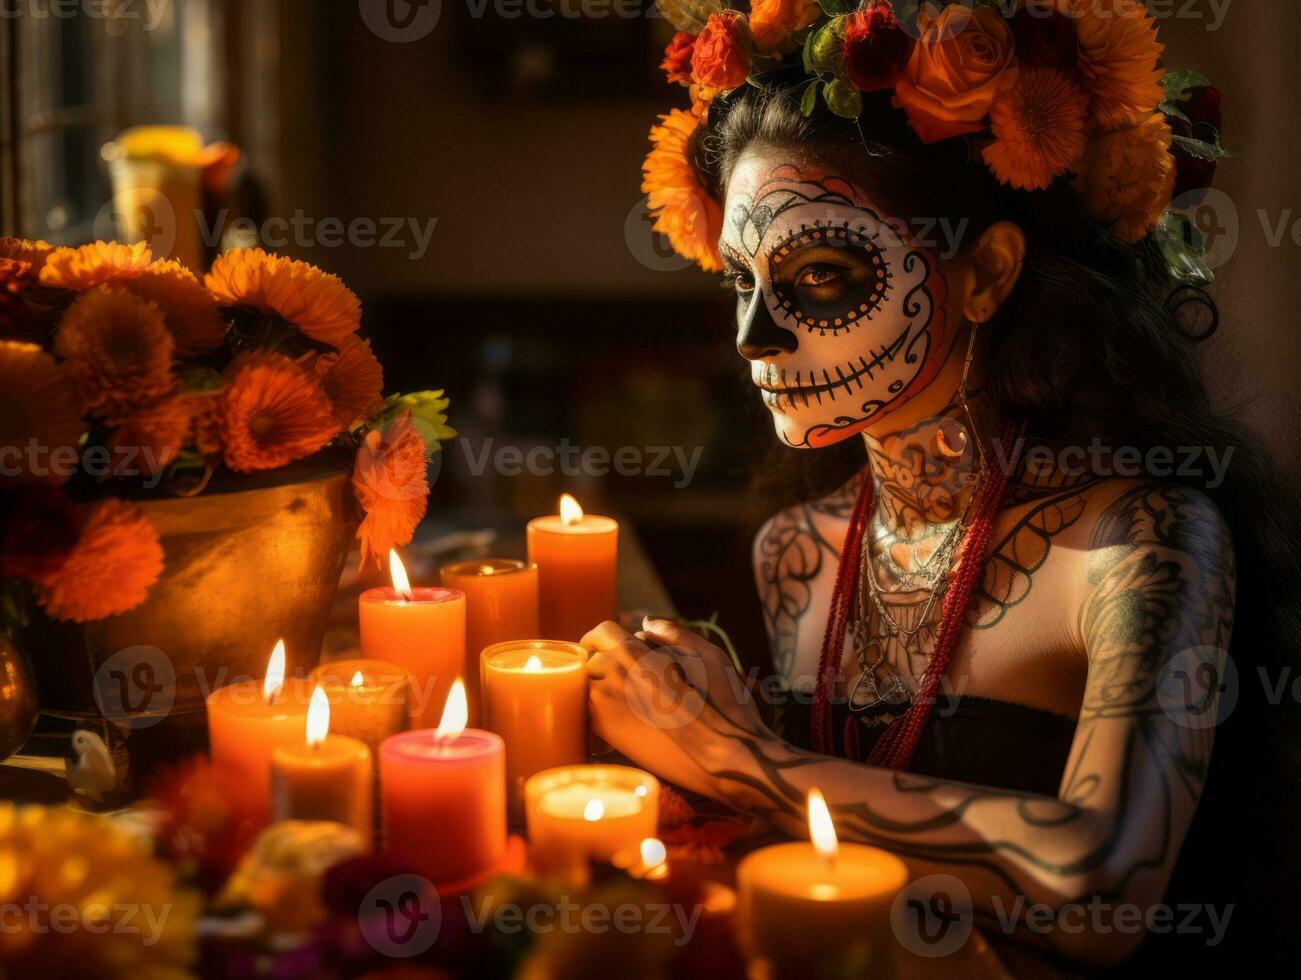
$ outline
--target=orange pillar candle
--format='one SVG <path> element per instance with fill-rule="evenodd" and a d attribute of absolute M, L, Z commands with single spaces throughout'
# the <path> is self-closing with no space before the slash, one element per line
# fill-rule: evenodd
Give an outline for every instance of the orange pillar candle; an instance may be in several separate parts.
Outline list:
<path fill-rule="evenodd" d="M 507 778 L 511 817 L 517 822 L 523 818 L 523 789 L 526 779 L 543 770 L 586 762 L 588 754 L 587 714 L 588 698 L 587 652 L 576 644 L 554 641 L 532 640 L 525 642 L 505 642 L 488 647 L 482 653 L 483 726 L 503 737 L 507 752 Z"/>
<path fill-rule="evenodd" d="M 486 647 L 508 640 L 524 640 L 540 635 L 538 612 L 538 571 L 535 565 L 516 560 L 492 558 L 462 562 L 441 568 L 441 585 L 465 592 L 467 621 L 467 654 L 470 660 L 464 678 L 467 684 L 472 723 L 476 725 L 480 706 L 479 673 L 475 661 Z"/>
<path fill-rule="evenodd" d="M 506 849 L 505 749 L 500 737 L 490 732 L 465 728 L 468 709 L 464 685 L 459 679 L 453 686 L 438 728 L 407 732 L 390 737 L 382 745 L 380 762 L 385 848 L 437 886 L 465 885 L 491 872 L 500 864 Z"/>
<path fill-rule="evenodd" d="M 812 843 L 792 842 L 765 848 L 745 857 L 737 867 L 742 942 L 750 956 L 765 963 L 772 976 L 803 975 L 809 961 L 827 963 L 835 973 L 853 966 L 869 969 L 873 977 L 894 975 L 896 942 L 891 931 L 890 919 L 893 902 L 908 880 L 907 866 L 897 856 L 873 847 L 838 843 L 825 801 L 816 789 L 809 793 L 809 815 Z"/>
<path fill-rule="evenodd" d="M 360 596 L 359 609 L 361 649 L 367 658 L 392 661 L 410 672 L 412 679 L 412 720 L 416 727 L 432 725 L 456 678 L 464 673 L 466 665 L 466 602 L 464 593 L 454 589 L 435 587 L 412 588 L 398 554 L 394 550 L 389 555 L 393 586 L 367 590 Z"/>
<path fill-rule="evenodd" d="M 643 839 L 657 836 L 659 783 L 653 775 L 630 767 L 607 765 L 582 765 L 546 770 L 531 777 L 525 784 L 525 805 L 531 858 L 535 866 L 544 872 L 564 872 L 582 868 L 590 860 L 610 861 L 616 854 L 637 852 Z"/>
<path fill-rule="evenodd" d="M 305 738 L 295 746 L 282 745 L 274 749 L 271 762 L 272 814 L 274 820 L 330 820 L 353 827 L 369 842 L 373 837 L 372 755 L 368 747 L 358 739 L 330 732 L 330 702 L 324 690 L 318 686 L 313 693 L 306 719 Z"/>
<path fill-rule="evenodd" d="M 613 619 L 617 613 L 617 557 L 618 523 L 609 517 L 585 515 L 577 501 L 566 493 L 560 503 L 560 514 L 533 519 L 527 529 L 529 560 L 538 565 L 540 623 L 542 635 L 577 642 L 587 632 L 605 620 Z"/>
<path fill-rule="evenodd" d="M 329 701 L 331 733 L 349 736 L 360 740 L 376 754 L 384 739 L 406 729 L 410 724 L 411 676 L 405 668 L 388 661 L 355 658 L 324 663 L 311 673 L 311 681 L 322 688 Z"/>
<path fill-rule="evenodd" d="M 285 649 L 283 640 L 276 645 L 268 664 L 267 674 L 263 680 L 241 680 L 211 692 L 206 700 L 210 752 L 214 766 L 235 776 L 247 793 L 252 806 L 259 814 L 270 815 L 270 771 L 272 754 L 278 746 L 302 743 L 310 694 L 309 682 L 300 678 L 285 679 Z"/>

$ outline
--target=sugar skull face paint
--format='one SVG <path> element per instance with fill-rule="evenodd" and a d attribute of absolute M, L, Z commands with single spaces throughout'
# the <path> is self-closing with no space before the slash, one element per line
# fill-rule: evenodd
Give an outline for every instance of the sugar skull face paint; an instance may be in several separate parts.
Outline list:
<path fill-rule="evenodd" d="M 858 189 L 844 179 L 787 164 L 774 167 L 768 154 L 754 153 L 741 159 L 730 181 L 720 250 L 727 277 L 737 292 L 737 348 L 752 362 L 752 377 L 773 417 L 778 436 L 790 446 L 814 448 L 837 442 L 863 430 L 925 387 L 936 375 L 951 345 L 945 319 L 946 284 L 934 254 L 911 242 L 883 218 Z"/>

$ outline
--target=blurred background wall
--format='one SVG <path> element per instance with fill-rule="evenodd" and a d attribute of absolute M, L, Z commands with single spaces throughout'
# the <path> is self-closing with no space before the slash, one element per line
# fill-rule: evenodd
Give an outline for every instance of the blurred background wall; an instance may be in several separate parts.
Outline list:
<path fill-rule="evenodd" d="M 339 274 L 361 295 L 390 389 L 446 385 L 464 441 L 444 453 L 433 507 L 451 515 L 499 505 L 540 512 L 567 488 L 634 521 L 684 614 L 716 613 L 751 650 L 762 645 L 747 548 L 763 508 L 746 497 L 746 468 L 772 436 L 732 347 L 728 301 L 713 277 L 682 267 L 650 233 L 639 184 L 648 127 L 683 95 L 664 84 L 656 66 L 672 29 L 621 0 L 446 1 L 411 5 L 398 0 L 136 0 L 137 18 L 5 19 L 0 44 L 7 86 L 0 118 L 5 230 L 64 243 L 105 236 L 103 210 L 112 206 L 98 147 L 129 124 L 186 123 L 244 148 L 246 182 L 232 216 L 408 222 L 397 248 L 327 243 L 318 225 L 278 248 Z M 1301 4 L 1239 0 L 1153 0 L 1172 67 L 1197 66 L 1225 90 L 1225 140 L 1244 149 L 1244 159 L 1221 166 L 1218 195 L 1198 221 L 1224 239 L 1219 291 L 1226 323 L 1204 350 L 1219 396 L 1241 403 L 1284 465 L 1295 470 L 1301 238 L 1301 107 L 1293 40 L 1301 34 Z M 700 461 L 687 486 L 679 464 L 665 478 L 475 477 L 475 458 L 506 445 L 556 447 L 562 439 L 580 447 L 677 447 Z"/>

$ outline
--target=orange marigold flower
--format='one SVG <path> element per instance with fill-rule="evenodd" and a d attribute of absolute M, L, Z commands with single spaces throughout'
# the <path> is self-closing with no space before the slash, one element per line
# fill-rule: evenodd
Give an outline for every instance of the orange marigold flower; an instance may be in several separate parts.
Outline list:
<path fill-rule="evenodd" d="M 170 371 L 174 344 L 159 306 L 122 289 L 101 286 L 82 295 L 70 306 L 55 336 L 55 352 L 65 361 L 65 369 L 76 384 L 83 409 L 100 414 L 118 417 L 135 407 L 155 401 L 172 390 L 176 382 Z"/>
<path fill-rule="evenodd" d="M 94 621 L 130 610 L 144 601 L 150 588 L 161 575 L 164 565 L 163 551 L 157 531 L 138 506 L 111 497 L 92 506 L 85 517 L 77 542 L 66 559 L 57 570 L 37 576 L 37 600 L 52 618 L 75 622 Z"/>
<path fill-rule="evenodd" d="M 0 342 L 0 448 L 20 451 L 18 460 L 0 459 L 0 486 L 32 482 L 58 485 L 65 482 L 77 457 L 77 447 L 86 426 L 77 406 L 76 390 L 66 372 L 50 354 L 35 344 L 5 340 Z"/>
<path fill-rule="evenodd" d="M 697 262 L 704 271 L 716 272 L 723 268 L 716 246 L 722 231 L 722 209 L 706 189 L 693 162 L 695 137 L 701 122 L 701 115 L 685 110 L 674 110 L 660 117 L 660 123 L 649 131 L 652 148 L 643 165 L 642 191 L 648 195 L 648 204 L 654 219 L 653 230 L 667 236 L 674 250 L 683 257 Z"/>
<path fill-rule="evenodd" d="M 208 353 L 220 347 L 225 336 L 226 326 L 214 297 L 188 268 L 175 261 L 156 261 L 123 285 L 133 293 L 158 305 L 175 342 L 176 354 L 182 358 Z"/>
<path fill-rule="evenodd" d="M 1014 41 L 1008 22 L 1000 11 L 984 5 L 973 9 L 961 4 L 945 7 L 939 16 L 927 24 L 895 89 L 894 103 L 906 111 L 912 127 L 926 144 L 981 130 L 995 100 L 1015 82 L 1018 69 Z"/>
<path fill-rule="evenodd" d="M 109 446 L 113 449 L 128 449 L 132 451 L 131 459 L 151 477 L 168 466 L 190 440 L 195 406 L 192 398 L 181 395 L 171 395 L 149 404 L 135 408 L 120 419 L 113 420 L 117 426 L 109 438 Z"/>
<path fill-rule="evenodd" d="M 336 420 L 343 428 L 348 428 L 360 419 L 373 413 L 382 403 L 383 374 L 381 365 L 373 353 L 369 342 L 353 335 L 345 338 L 338 352 L 317 356 L 314 366 L 318 377 L 333 406 Z"/>
<path fill-rule="evenodd" d="M 991 115 L 994 142 L 983 151 L 984 159 L 999 180 L 1016 188 L 1027 190 L 1048 189 L 1053 179 L 1069 171 L 1084 151 L 1086 144 L 1085 129 L 1088 105 L 1087 96 L 1067 74 L 1056 69 L 1022 66 L 1016 86 L 993 107 Z"/>
<path fill-rule="evenodd" d="M 1087 147 L 1079 164 L 1076 185 L 1089 215 L 1096 220 L 1112 223 L 1112 233 L 1126 242 L 1137 243 L 1154 227 L 1171 204 L 1175 177 L 1175 162 L 1171 153 L 1172 133 L 1163 115 L 1155 113 L 1132 121 L 1130 125 L 1096 138 Z"/>
<path fill-rule="evenodd" d="M 1077 69 L 1092 100 L 1092 114 L 1101 129 L 1114 129 L 1135 115 L 1145 116 L 1155 110 L 1164 98 L 1160 60 L 1165 46 L 1157 39 L 1155 19 L 1140 0 L 1055 0 L 1062 12 L 1074 21 L 1079 44 Z"/>
<path fill-rule="evenodd" d="M 357 533 L 361 548 L 361 560 L 363 567 L 373 561 L 379 567 L 391 548 L 409 543 L 426 511 L 429 489 L 424 442 L 408 413 L 402 413 L 382 430 L 370 430 L 358 451 L 352 479 L 354 492 L 365 513 Z"/>
<path fill-rule="evenodd" d="M 217 259 L 206 278 L 207 286 L 221 304 L 248 308 L 280 317 L 311 338 L 336 347 L 359 327 L 361 312 L 359 299 L 338 278 L 306 263 L 273 256 L 260 249 L 235 249 L 225 253 Z"/>
<path fill-rule="evenodd" d="M 710 15 L 696 40 L 692 57 L 692 68 L 695 81 L 705 86 L 725 91 L 733 89 L 745 83 L 750 71 L 750 57 L 747 47 L 749 33 L 744 15 L 735 10 L 725 9 Z"/>
<path fill-rule="evenodd" d="M 229 370 L 229 382 L 221 393 L 221 435 L 225 464 L 234 471 L 243 472 L 277 468 L 315 453 L 340 431 L 329 400 L 317 379 L 303 367 L 283 355 L 260 353 L 237 358 Z"/>
<path fill-rule="evenodd" d="M 750 28 L 756 47 L 764 52 L 780 47 L 795 32 L 809 26 L 823 15 L 817 0 L 752 0 L 749 20 Z"/>
<path fill-rule="evenodd" d="M 38 275 L 43 267 L 48 256 L 54 251 L 54 247 L 48 243 L 40 240 L 27 240 L 6 236 L 0 236 L 0 258 L 9 259 L 29 263 Z"/>
<path fill-rule="evenodd" d="M 150 265 L 152 258 L 148 243 L 129 245 L 114 243 L 98 242 L 77 248 L 57 248 L 49 254 L 41 271 L 41 281 L 44 285 L 82 292 L 107 283 L 134 277 Z"/>

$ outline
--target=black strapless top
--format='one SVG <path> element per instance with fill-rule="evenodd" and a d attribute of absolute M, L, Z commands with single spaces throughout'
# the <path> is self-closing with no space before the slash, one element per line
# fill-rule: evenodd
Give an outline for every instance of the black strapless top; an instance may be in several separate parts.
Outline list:
<path fill-rule="evenodd" d="M 938 696 L 922 735 L 910 771 L 931 777 L 1056 797 L 1076 730 L 1076 721 L 1049 711 L 1006 701 L 964 695 L 963 697 Z M 788 702 L 778 720 L 782 737 L 802 747 L 810 748 L 811 706 L 804 698 Z M 869 752 L 886 727 L 860 725 L 859 740 L 864 754 Z M 847 705 L 835 705 L 834 727 L 838 740 L 850 715 Z"/>

